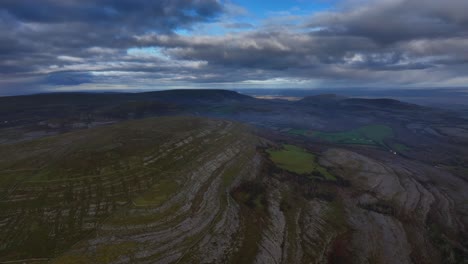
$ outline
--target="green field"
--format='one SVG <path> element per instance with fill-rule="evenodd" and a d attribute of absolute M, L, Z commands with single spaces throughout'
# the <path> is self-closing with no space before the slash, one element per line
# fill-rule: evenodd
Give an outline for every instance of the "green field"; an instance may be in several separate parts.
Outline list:
<path fill-rule="evenodd" d="M 290 129 L 288 132 L 289 134 L 305 136 L 311 136 L 312 134 L 312 132 L 304 129 Z"/>
<path fill-rule="evenodd" d="M 312 178 L 317 177 L 322 177 L 328 180 L 335 180 L 337 179 L 324 168 L 319 165 L 316 161 L 315 155 L 297 146 L 285 144 L 282 149 L 271 149 L 267 151 L 270 156 L 270 159 L 279 167 L 288 171 L 293 172 L 299 174 L 310 174 Z"/>
<path fill-rule="evenodd" d="M 410 148 L 409 147 L 405 145 L 400 143 L 396 143 L 391 145 L 393 148 L 394 149 L 399 152 L 406 152 L 410 150 Z"/>
<path fill-rule="evenodd" d="M 366 125 L 353 130 L 338 132 L 329 132 L 313 131 L 297 129 L 291 129 L 288 133 L 296 135 L 300 135 L 309 137 L 318 138 L 331 142 L 335 143 L 344 144 L 357 144 L 364 145 L 385 146 L 384 140 L 388 138 L 392 138 L 394 135 L 393 130 L 389 127 L 385 125 Z"/>

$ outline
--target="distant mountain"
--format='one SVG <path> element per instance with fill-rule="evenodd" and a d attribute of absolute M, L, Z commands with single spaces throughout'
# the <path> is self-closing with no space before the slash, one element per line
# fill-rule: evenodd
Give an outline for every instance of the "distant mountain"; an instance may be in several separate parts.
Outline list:
<path fill-rule="evenodd" d="M 198 114 L 209 111 L 214 115 L 225 113 L 234 113 L 241 104 L 245 110 L 248 105 L 261 105 L 257 102 L 266 102 L 234 91 L 214 89 L 196 90 L 184 90 L 171 90 L 140 93 L 81 93 L 77 92 L 67 93 L 53 93 L 6 97 L 0 97 L 0 127 L 9 127 L 42 122 L 48 124 L 52 122 L 54 127 L 67 128 L 74 125 L 84 126 L 98 120 L 102 122 L 162 115 L 183 115 Z"/>
<path fill-rule="evenodd" d="M 212 103 L 221 102 L 246 101 L 251 100 L 256 100 L 255 98 L 245 95 L 239 93 L 234 91 L 217 89 L 194 90 L 186 89 L 182 89 L 180 90 L 171 90 L 152 92 L 136 94 L 138 98 L 143 99 L 148 99 L 170 101 L 174 103 L 178 102 L 187 103 L 193 103 L 208 102 Z"/>
<path fill-rule="evenodd" d="M 18 96 L 4 97 L 0 97 L 0 103 L 4 105 L 9 103 L 14 104 L 24 104 L 28 105 L 35 104 L 79 104 L 83 103 L 92 104 L 96 103 L 100 104 L 105 103 L 139 100 L 189 101 L 197 102 L 206 101 L 216 102 L 225 101 L 236 101 L 255 100 L 254 98 L 234 91 L 216 89 L 194 90 L 183 89 L 179 90 L 170 90 L 150 92 L 140 93 L 80 93 L 76 92 L 64 93 L 52 93 Z"/>
<path fill-rule="evenodd" d="M 374 99 L 354 98 L 351 98 L 340 101 L 340 105 L 346 107 L 350 107 L 373 108 L 391 109 L 395 110 L 414 110 L 424 108 L 419 105 L 408 103 L 393 99 Z"/>
<path fill-rule="evenodd" d="M 355 110 L 362 109 L 370 109 L 375 108 L 391 110 L 414 110 L 422 108 L 421 106 L 414 104 L 408 103 L 393 99 L 385 99 L 387 98 L 379 99 L 355 98 L 351 98 L 335 94 L 324 94 L 320 95 L 308 96 L 296 102 L 297 105 L 308 106 L 333 106 L 343 108 L 351 108 Z"/>
<path fill-rule="evenodd" d="M 335 104 L 340 101 L 349 98 L 347 97 L 335 94 L 323 94 L 319 95 L 307 96 L 300 100 L 296 102 L 296 104 L 301 105 L 324 105 Z"/>

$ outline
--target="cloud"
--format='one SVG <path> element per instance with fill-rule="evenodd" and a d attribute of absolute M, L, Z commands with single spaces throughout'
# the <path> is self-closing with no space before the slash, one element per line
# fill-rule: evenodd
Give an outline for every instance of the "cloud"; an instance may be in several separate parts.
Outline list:
<path fill-rule="evenodd" d="M 464 0 L 450 0 L 446 1 L 432 0 L 415 1 L 411 0 L 350 0 L 344 2 L 338 10 L 325 12 L 311 17 L 308 24 L 309 27 L 321 27 L 323 34 L 362 36 L 373 40 L 383 45 L 393 44 L 394 42 L 429 38 L 441 38 L 453 36 L 464 35 L 468 34 L 468 18 L 464 10 L 468 10 L 468 2 Z"/>
<path fill-rule="evenodd" d="M 217 0 L 161 0 L 157 1 L 135 0 L 65 0 L 61 1 L 53 0 L 40 0 L 42 1 L 28 0 L 19 1 L 13 0 L 3 0 L 1 4 L 1 9 L 21 21 L 28 23 L 46 23 L 50 24 L 63 23 L 88 23 L 99 26 L 104 25 L 114 28 L 120 28 L 125 30 L 122 26 L 129 29 L 146 29 L 167 31 L 180 26 L 190 25 L 195 22 L 205 21 L 213 17 L 222 11 L 222 6 Z"/>
<path fill-rule="evenodd" d="M 155 1 L 133 0 L 64 0 L 22 1 L 2 0 L 0 7 L 0 89 L 34 89 L 29 87 L 61 86 L 80 87 L 126 85 L 130 87 L 154 86 L 173 87 L 215 85 L 232 88 L 258 85 L 300 87 L 309 85 L 336 86 L 444 86 L 463 85 L 468 64 L 468 18 L 465 14 L 468 4 L 467 0 L 426 0 L 422 1 L 402 0 L 343 0 L 334 8 L 307 15 L 288 12 L 284 15 L 276 14 L 254 24 L 246 23 L 249 11 L 228 1 L 214 0 L 167 0 Z M 196 30 L 207 23 L 224 29 L 211 35 L 208 30 Z"/>
<path fill-rule="evenodd" d="M 68 85 L 72 86 L 81 84 L 86 83 L 91 83 L 93 79 L 92 75 L 90 73 L 72 72 L 55 72 L 57 73 L 52 73 L 46 76 L 45 80 L 44 81 L 45 84 L 56 85 Z"/>
<path fill-rule="evenodd" d="M 132 45 L 134 35 L 150 32 L 170 34 L 176 28 L 190 28 L 193 24 L 213 20 L 222 12 L 222 5 L 217 0 L 170 0 L 154 1 L 132 0 L 65 0 L 61 1 L 51 0 L 36 1 L 32 0 L 17 1 L 5 0 L 0 2 L 0 55 L 1 61 L 0 68 L 8 67 L 7 62 L 25 59 L 26 68 L 16 67 L 15 72 L 31 72 L 31 66 L 42 67 L 55 64 L 62 65 L 64 61 L 73 62 L 80 62 L 80 57 L 84 59 L 93 59 L 90 53 L 97 52 L 101 55 L 106 55 L 107 51 L 114 49 L 125 49 Z"/>
<path fill-rule="evenodd" d="M 252 24 L 243 22 L 236 22 L 234 23 L 227 23 L 223 25 L 225 28 L 234 29 L 250 29 L 255 27 Z"/>

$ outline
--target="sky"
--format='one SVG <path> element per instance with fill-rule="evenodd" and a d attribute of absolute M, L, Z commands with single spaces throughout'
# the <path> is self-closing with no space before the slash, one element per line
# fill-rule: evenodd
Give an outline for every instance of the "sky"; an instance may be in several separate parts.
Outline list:
<path fill-rule="evenodd" d="M 0 95 L 64 91 L 134 91 L 185 88 L 214 88 L 231 89 L 254 88 L 332 88 L 365 87 L 370 89 L 409 88 L 413 89 L 468 87 L 468 0 L 293 0 L 271 1 L 247 0 L 0 0 Z"/>

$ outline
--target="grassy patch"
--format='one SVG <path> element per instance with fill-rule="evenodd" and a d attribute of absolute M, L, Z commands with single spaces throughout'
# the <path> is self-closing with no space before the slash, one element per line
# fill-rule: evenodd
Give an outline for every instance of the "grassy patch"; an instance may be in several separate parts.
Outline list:
<path fill-rule="evenodd" d="M 345 231 L 347 225 L 343 202 L 336 200 L 334 201 L 329 203 L 329 206 L 326 212 L 325 218 L 327 219 L 329 224 L 331 224 L 334 228 L 340 232 Z"/>
<path fill-rule="evenodd" d="M 282 199 L 280 203 L 280 209 L 285 216 L 286 226 L 287 231 L 285 241 L 287 244 L 287 256 L 286 263 L 294 263 L 294 257 L 297 253 L 297 242 L 300 238 L 299 235 L 300 227 L 297 222 L 299 215 L 298 213 L 301 211 L 304 206 L 304 200 L 298 196 L 298 192 L 290 191 L 283 191 L 282 195 Z"/>
<path fill-rule="evenodd" d="M 390 127 L 383 125 L 369 125 L 348 131 L 340 132 L 314 132 L 313 136 L 321 138 L 328 141 L 333 142 L 345 144 L 353 144 L 376 145 L 384 145 L 384 140 L 387 138 L 393 137 L 393 131 Z"/>
<path fill-rule="evenodd" d="M 395 150 L 399 152 L 404 152 L 402 153 L 409 151 L 410 149 L 409 147 L 403 144 L 397 143 L 396 144 L 392 144 L 392 146 L 394 149 Z"/>
<path fill-rule="evenodd" d="M 311 132 L 307 130 L 303 129 L 290 129 L 288 132 L 289 134 L 305 136 L 310 136 L 311 134 Z"/>
<path fill-rule="evenodd" d="M 299 174 L 304 174 L 313 173 L 315 166 L 315 155 L 305 151 L 297 146 L 291 145 L 284 145 L 283 148 L 284 149 L 276 150 L 271 149 L 267 151 L 270 155 L 270 159 L 277 164 L 280 168 Z"/>
<path fill-rule="evenodd" d="M 213 109 L 212 108 L 212 112 L 219 114 L 232 114 L 236 112 L 237 111 L 237 107 L 236 106 L 228 105 L 226 106 L 220 106 Z"/>
<path fill-rule="evenodd" d="M 110 263 L 117 260 L 120 256 L 125 255 L 131 254 L 137 247 L 137 244 L 134 242 L 122 242 L 124 243 L 114 244 L 108 244 L 99 246 L 96 251 L 96 263 Z"/>
<path fill-rule="evenodd" d="M 383 125 L 370 125 L 366 126 L 363 126 L 355 131 L 359 133 L 379 144 L 383 144 L 383 141 L 387 138 L 393 137 L 393 131 L 390 127 Z"/>
<path fill-rule="evenodd" d="M 332 174 L 328 172 L 328 170 L 323 167 L 322 167 L 317 164 L 316 165 L 314 172 L 312 174 L 317 177 L 325 178 L 327 180 L 335 181 L 337 180 L 335 176 Z"/>
<path fill-rule="evenodd" d="M 316 161 L 315 155 L 299 147 L 292 145 L 284 145 L 282 149 L 273 149 L 267 150 L 271 160 L 279 167 L 288 171 L 299 174 L 304 175 L 308 175 L 312 178 L 323 178 L 329 180 L 336 180 L 336 178 L 324 168 L 319 165 Z"/>
<path fill-rule="evenodd" d="M 168 208 L 162 212 L 146 213 L 148 212 L 140 213 L 128 213 L 128 211 L 124 211 L 116 213 L 106 220 L 105 224 L 117 226 L 136 225 L 143 225 L 153 223 L 167 218 L 172 216 L 177 213 L 181 206 L 182 205 L 178 204 Z"/>
<path fill-rule="evenodd" d="M 261 183 L 253 181 L 249 181 L 243 183 L 232 191 L 232 194 L 235 200 L 239 202 L 248 206 L 249 207 L 258 211 L 265 211 L 267 205 L 266 200 L 265 189 Z"/>
<path fill-rule="evenodd" d="M 439 250 L 442 256 L 443 263 L 452 264 L 463 264 L 467 263 L 466 260 L 466 253 L 461 250 L 453 245 L 453 243 L 449 242 L 448 237 L 444 233 L 442 227 L 435 223 L 428 224 L 429 237 L 433 243 L 435 247 Z"/>
<path fill-rule="evenodd" d="M 240 216 L 241 214 L 242 228 L 242 234 L 238 234 L 242 239 L 242 243 L 232 258 L 229 263 L 253 263 L 258 252 L 258 247 L 262 237 L 262 230 L 265 226 L 265 220 L 267 213 L 266 188 L 259 182 L 249 181 L 243 183 L 231 192 L 232 197 L 241 205 Z"/>
<path fill-rule="evenodd" d="M 139 196 L 133 201 L 136 206 L 159 206 L 171 196 L 175 193 L 179 186 L 176 181 L 169 179 L 163 179 L 151 187 L 151 189 L 147 191 L 143 194 Z"/>
<path fill-rule="evenodd" d="M 122 256 L 131 255 L 135 251 L 137 247 L 137 243 L 133 242 L 124 242 L 116 244 L 110 244 L 98 246 L 94 254 L 69 254 L 62 256 L 58 258 L 51 263 L 67 263 L 71 264 L 86 263 L 111 263 L 116 261 Z"/>
<path fill-rule="evenodd" d="M 223 174 L 223 187 L 227 188 L 228 187 L 229 187 L 236 177 L 245 167 L 247 163 L 248 162 L 254 157 L 255 153 L 255 149 L 249 149 L 251 150 L 246 150 L 245 152 L 237 163 L 233 164 L 226 169 Z"/>
<path fill-rule="evenodd" d="M 338 132 L 330 132 L 312 131 L 297 129 L 293 129 L 287 132 L 294 135 L 301 135 L 303 136 L 319 138 L 330 142 L 342 144 L 355 144 L 364 145 L 385 146 L 384 141 L 385 139 L 394 137 L 393 131 L 391 128 L 385 125 L 366 125 L 353 130 Z"/>

